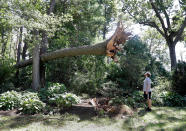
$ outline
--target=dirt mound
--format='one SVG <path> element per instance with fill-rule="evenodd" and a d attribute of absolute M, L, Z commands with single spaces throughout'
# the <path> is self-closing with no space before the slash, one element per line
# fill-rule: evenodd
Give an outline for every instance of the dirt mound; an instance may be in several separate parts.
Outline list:
<path fill-rule="evenodd" d="M 110 107 L 113 109 L 109 110 L 108 114 L 113 117 L 117 117 L 121 118 L 123 116 L 132 116 L 134 112 L 133 111 L 131 108 L 126 105 L 117 105 L 119 106 L 114 106 Z"/>
<path fill-rule="evenodd" d="M 90 104 L 94 106 L 96 111 L 103 111 L 110 116 L 119 116 L 119 117 L 124 115 L 129 116 L 133 115 L 133 110 L 129 107 L 126 105 L 110 105 L 109 102 L 110 99 L 108 98 L 94 98 L 90 100 L 89 103 Z"/>

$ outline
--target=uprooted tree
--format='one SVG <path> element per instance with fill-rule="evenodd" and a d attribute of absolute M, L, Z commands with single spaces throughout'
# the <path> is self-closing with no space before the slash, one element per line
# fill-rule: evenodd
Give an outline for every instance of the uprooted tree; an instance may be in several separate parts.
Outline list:
<path fill-rule="evenodd" d="M 32 74 L 32 88 L 37 91 L 40 86 L 40 61 L 43 62 L 50 61 L 48 60 L 53 60 L 59 58 L 74 56 L 85 55 L 106 55 L 110 57 L 115 61 L 116 61 L 115 54 L 116 56 L 117 51 L 121 50 L 120 49 L 119 46 L 120 44 L 124 44 L 131 34 L 127 32 L 125 32 L 122 22 L 118 22 L 118 24 L 114 34 L 108 39 L 106 41 L 92 45 L 69 48 L 60 49 L 53 52 L 42 54 L 40 56 L 40 52 L 39 45 L 36 45 L 33 51 L 33 58 L 20 62 L 15 65 L 16 68 L 20 68 L 25 67 L 32 64 L 33 65 Z"/>

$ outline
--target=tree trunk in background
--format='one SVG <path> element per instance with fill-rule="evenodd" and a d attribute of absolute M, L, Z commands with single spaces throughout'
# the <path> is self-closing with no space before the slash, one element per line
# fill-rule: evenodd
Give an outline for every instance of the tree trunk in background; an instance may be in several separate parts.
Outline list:
<path fill-rule="evenodd" d="M 55 4 L 56 4 L 55 0 L 50 0 L 50 7 L 47 13 L 48 13 L 49 16 L 54 10 Z"/>
<path fill-rule="evenodd" d="M 39 45 L 36 45 L 33 51 L 33 61 L 32 76 L 32 86 L 33 90 L 38 90 L 40 86 L 40 55 L 39 51 L 40 53 L 39 49 Z"/>
<path fill-rule="evenodd" d="M 1 49 L 2 58 L 4 59 L 6 47 L 6 44 L 4 38 L 4 30 L 2 28 L 1 36 L 2 50 Z"/>
<path fill-rule="evenodd" d="M 171 62 L 171 70 L 172 70 L 176 67 L 177 61 L 176 60 L 176 56 L 175 47 L 176 45 L 172 43 L 173 44 L 169 44 L 168 47 L 169 47 L 169 51 Z"/>
<path fill-rule="evenodd" d="M 40 54 L 42 54 L 46 53 L 48 44 L 48 39 L 47 32 L 46 31 L 42 31 L 42 40 L 41 45 Z M 41 62 L 40 67 L 40 72 L 41 86 L 44 87 L 45 87 L 45 75 L 46 69 L 45 64 Z M 49 15 L 53 12 L 55 5 L 55 0 L 51 0 L 50 3 L 50 7 L 47 13 Z"/>
<path fill-rule="evenodd" d="M 43 31 L 42 34 L 42 39 L 40 51 L 40 54 L 42 54 L 46 53 L 48 44 L 48 40 L 46 31 Z M 42 62 L 41 61 L 40 68 L 40 75 L 41 87 L 45 87 L 45 72 L 46 68 L 44 63 Z"/>
<path fill-rule="evenodd" d="M 17 52 L 17 58 L 16 63 L 19 63 L 20 62 L 21 52 L 22 38 L 23 27 L 20 27 L 19 39 L 18 43 Z M 19 77 L 19 69 L 17 69 L 16 74 L 15 74 L 18 79 Z M 19 84 L 18 82 L 17 84 Z"/>
<path fill-rule="evenodd" d="M 107 39 L 106 38 L 107 28 L 106 30 L 106 25 L 105 23 L 103 30 L 103 40 Z"/>
<path fill-rule="evenodd" d="M 17 51 L 17 62 L 16 60 L 17 63 L 20 62 L 21 55 L 21 51 L 22 41 L 22 37 L 23 27 L 20 27 L 20 31 L 19 40 Z"/>
<path fill-rule="evenodd" d="M 103 40 L 106 39 L 107 28 L 106 25 L 107 25 L 106 22 L 107 24 L 106 20 L 103 28 Z M 106 4 L 104 7 L 104 14 L 105 20 L 107 17 L 106 13 L 107 15 Z"/>
<path fill-rule="evenodd" d="M 22 59 L 25 60 L 26 56 L 26 54 L 28 47 L 27 41 L 24 41 L 24 44 L 22 54 Z"/>

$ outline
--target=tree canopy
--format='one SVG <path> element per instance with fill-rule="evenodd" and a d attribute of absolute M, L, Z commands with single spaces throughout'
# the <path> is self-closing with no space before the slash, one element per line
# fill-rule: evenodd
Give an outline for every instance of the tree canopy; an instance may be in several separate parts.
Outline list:
<path fill-rule="evenodd" d="M 178 1 L 178 5 L 175 5 L 175 1 L 170 0 L 164 1 L 160 0 L 152 1 L 154 0 L 145 1 L 141 1 L 133 0 L 129 1 L 127 0 L 123 0 L 123 12 L 127 12 L 130 16 L 130 18 L 133 18 L 137 23 L 149 26 L 156 29 L 162 36 L 166 41 L 166 42 L 169 47 L 170 56 L 171 62 L 171 66 L 173 69 L 176 65 L 176 59 L 175 46 L 178 42 L 179 41 L 183 41 L 185 33 L 184 30 L 186 26 L 185 7 L 185 5 L 183 1 Z"/>

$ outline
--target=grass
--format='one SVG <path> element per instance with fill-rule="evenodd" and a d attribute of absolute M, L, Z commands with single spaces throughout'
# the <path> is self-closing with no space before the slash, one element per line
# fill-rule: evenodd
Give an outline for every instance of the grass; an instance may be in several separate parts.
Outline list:
<path fill-rule="evenodd" d="M 44 115 L 26 116 L 16 116 L 12 117 L 8 116 L 0 116 L 0 131 L 55 131 L 79 131 L 77 130 L 84 131 L 121 131 L 125 130 L 144 131 L 158 130 L 173 131 L 171 130 L 180 131 L 186 131 L 186 108 L 170 107 L 154 107 L 152 112 L 146 112 L 142 109 L 139 109 L 139 111 L 135 113 L 132 117 L 126 117 L 123 119 L 106 118 L 90 117 L 83 117 L 78 115 L 72 114 L 55 115 L 51 116 Z"/>

